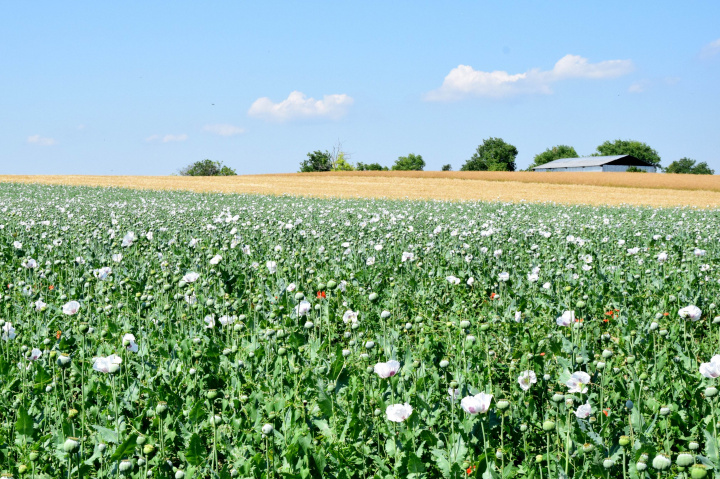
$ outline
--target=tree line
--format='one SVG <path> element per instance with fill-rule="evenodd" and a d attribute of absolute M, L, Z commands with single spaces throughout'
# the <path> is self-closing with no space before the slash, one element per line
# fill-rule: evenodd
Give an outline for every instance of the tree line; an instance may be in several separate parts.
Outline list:
<path fill-rule="evenodd" d="M 427 165 L 420 154 L 411 153 L 406 156 L 400 156 L 391 167 L 385 166 L 378 163 L 369 163 L 357 162 L 354 166 L 349 160 L 349 155 L 342 149 L 342 145 L 338 143 L 332 150 L 318 150 L 307 153 L 307 158 L 300 163 L 300 172 L 361 171 L 422 171 Z M 714 174 L 714 170 L 709 167 L 706 162 L 701 162 L 685 157 L 674 161 L 664 168 L 660 165 L 661 159 L 657 151 L 641 141 L 619 139 L 614 141 L 605 141 L 589 156 L 602 156 L 631 155 L 652 164 L 667 173 L 694 174 Z M 461 166 L 460 171 L 516 171 L 516 159 L 518 152 L 516 147 L 500 138 L 490 137 L 483 141 L 468 160 Z M 233 169 L 218 162 L 206 159 L 194 163 L 179 171 L 181 176 L 228 176 L 237 174 Z M 526 171 L 561 158 L 576 158 L 580 156 L 572 146 L 564 145 L 555 145 L 534 156 L 533 162 Z M 452 171 L 452 165 L 444 164 L 441 171 Z M 637 168 L 631 167 L 627 171 L 644 171 Z"/>

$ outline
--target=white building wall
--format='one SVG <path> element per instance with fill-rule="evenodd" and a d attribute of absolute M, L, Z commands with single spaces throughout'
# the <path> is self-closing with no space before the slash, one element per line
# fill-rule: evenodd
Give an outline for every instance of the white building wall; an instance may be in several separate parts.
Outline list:
<path fill-rule="evenodd" d="M 555 168 L 550 168 L 546 169 L 540 168 L 535 169 L 534 171 L 543 172 L 602 172 L 603 170 L 601 166 L 593 166 L 589 167 L 577 167 Z"/>
<path fill-rule="evenodd" d="M 623 172 L 627 171 L 628 167 L 627 165 L 603 165 L 602 171 L 609 172 Z M 647 166 L 637 166 L 636 168 L 649 172 L 654 173 L 655 171 L 655 167 Z"/>

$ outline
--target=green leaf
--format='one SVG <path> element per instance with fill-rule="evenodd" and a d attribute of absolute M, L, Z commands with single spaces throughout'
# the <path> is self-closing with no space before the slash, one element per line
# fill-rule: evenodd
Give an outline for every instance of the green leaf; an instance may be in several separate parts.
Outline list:
<path fill-rule="evenodd" d="M 127 454 L 132 454 L 136 446 L 137 434 L 131 434 L 115 451 L 112 455 L 110 459 L 112 461 L 116 461 L 121 459 Z"/>
<path fill-rule="evenodd" d="M 25 436 L 25 440 L 31 439 L 34 434 L 35 430 L 34 425 L 34 421 L 25 408 L 21 406 L 18 411 L 16 425 L 16 434 L 21 436 Z"/>
<path fill-rule="evenodd" d="M 202 444 L 200 437 L 197 433 L 193 433 L 189 441 L 188 446 L 185 452 L 185 455 L 187 462 L 193 465 L 200 465 L 204 463 L 207 457 L 206 451 Z"/>
<path fill-rule="evenodd" d="M 97 425 L 91 426 L 97 431 L 100 437 L 104 442 L 109 443 L 119 443 L 117 433 L 113 430 Z"/>

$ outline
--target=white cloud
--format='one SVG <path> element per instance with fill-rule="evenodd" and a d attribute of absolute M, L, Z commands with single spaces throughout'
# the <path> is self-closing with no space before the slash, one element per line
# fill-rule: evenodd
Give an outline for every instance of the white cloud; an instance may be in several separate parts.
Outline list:
<path fill-rule="evenodd" d="M 40 145 L 45 146 L 50 146 L 56 144 L 56 140 L 52 138 L 42 137 L 38 134 L 27 137 L 27 143 Z"/>
<path fill-rule="evenodd" d="M 286 121 L 295 119 L 320 118 L 338 119 L 343 116 L 354 101 L 350 96 L 343 94 L 324 95 L 322 100 L 317 100 L 313 98 L 307 98 L 302 92 L 294 91 L 289 94 L 288 98 L 278 103 L 274 103 L 271 99 L 264 97 L 257 99 L 250 107 L 247 115 L 277 121 Z"/>
<path fill-rule="evenodd" d="M 217 135 L 224 136 L 233 136 L 241 134 L 245 132 L 243 128 L 235 126 L 228 124 L 214 124 L 210 125 L 203 126 L 203 130 Z"/>
<path fill-rule="evenodd" d="M 523 73 L 510 74 L 505 71 L 496 71 L 488 72 L 477 70 L 467 65 L 460 65 L 452 70 L 445 78 L 441 87 L 426 94 L 424 100 L 433 101 L 447 101 L 458 100 L 465 97 L 491 97 L 498 98 L 522 94 L 552 94 L 551 83 L 567 79 L 602 79 L 615 78 L 626 74 L 632 71 L 634 67 L 631 60 L 609 60 L 591 64 L 587 59 L 577 55 L 566 55 L 555 64 L 552 70 L 545 71 L 535 68 Z"/>
<path fill-rule="evenodd" d="M 163 136 L 155 134 L 145 139 L 148 142 L 160 141 L 164 143 L 173 142 L 180 142 L 188 140 L 188 135 L 184 134 L 176 135 L 171 134 L 167 134 Z"/>
<path fill-rule="evenodd" d="M 703 47 L 700 54 L 702 58 L 709 58 L 714 56 L 720 53 L 720 38 L 711 42 Z"/>
<path fill-rule="evenodd" d="M 632 83 L 628 88 L 628 92 L 631 93 L 644 93 L 648 85 L 648 81 L 640 81 L 638 82 Z"/>

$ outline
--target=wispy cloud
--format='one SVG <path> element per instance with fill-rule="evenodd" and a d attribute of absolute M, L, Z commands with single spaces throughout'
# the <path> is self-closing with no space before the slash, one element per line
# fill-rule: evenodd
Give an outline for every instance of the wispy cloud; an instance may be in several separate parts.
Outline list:
<path fill-rule="evenodd" d="M 716 56 L 716 55 L 720 54 L 720 38 L 713 41 L 703 47 L 700 53 L 701 58 L 705 59 Z"/>
<path fill-rule="evenodd" d="M 280 121 L 315 118 L 326 118 L 336 120 L 345 115 L 348 109 L 354 102 L 353 98 L 345 94 L 324 95 L 322 101 L 307 97 L 304 93 L 297 91 L 292 91 L 286 100 L 276 103 L 266 97 L 259 98 L 250 107 L 248 115 L 269 120 Z"/>
<path fill-rule="evenodd" d="M 52 138 L 42 137 L 38 134 L 27 137 L 27 143 L 31 144 L 35 144 L 45 146 L 51 146 L 56 144 L 56 140 Z"/>
<path fill-rule="evenodd" d="M 628 88 L 628 92 L 631 93 L 641 93 L 645 92 L 649 84 L 647 81 L 639 81 L 631 84 Z"/>
<path fill-rule="evenodd" d="M 164 143 L 175 142 L 182 142 L 188 140 L 188 135 L 184 134 L 175 135 L 173 134 L 159 135 L 155 134 L 145 139 L 148 142 L 160 142 Z"/>
<path fill-rule="evenodd" d="M 556 82 L 569 79 L 610 79 L 625 75 L 633 70 L 634 66 L 631 60 L 608 60 L 595 63 L 591 63 L 584 57 L 569 54 L 560 59 L 551 70 L 544 71 L 538 68 L 531 69 L 522 73 L 511 74 L 505 71 L 494 71 L 490 72 L 477 70 L 467 65 L 460 65 L 449 72 L 440 88 L 427 93 L 423 98 L 428 101 L 452 101 L 470 97 L 484 97 L 499 98 L 524 94 L 548 94 L 552 93 L 551 85 Z"/>
<path fill-rule="evenodd" d="M 245 132 L 243 128 L 228 124 L 213 124 L 209 125 L 204 125 L 203 130 L 214 134 L 227 137 L 232 136 L 239 135 Z"/>

